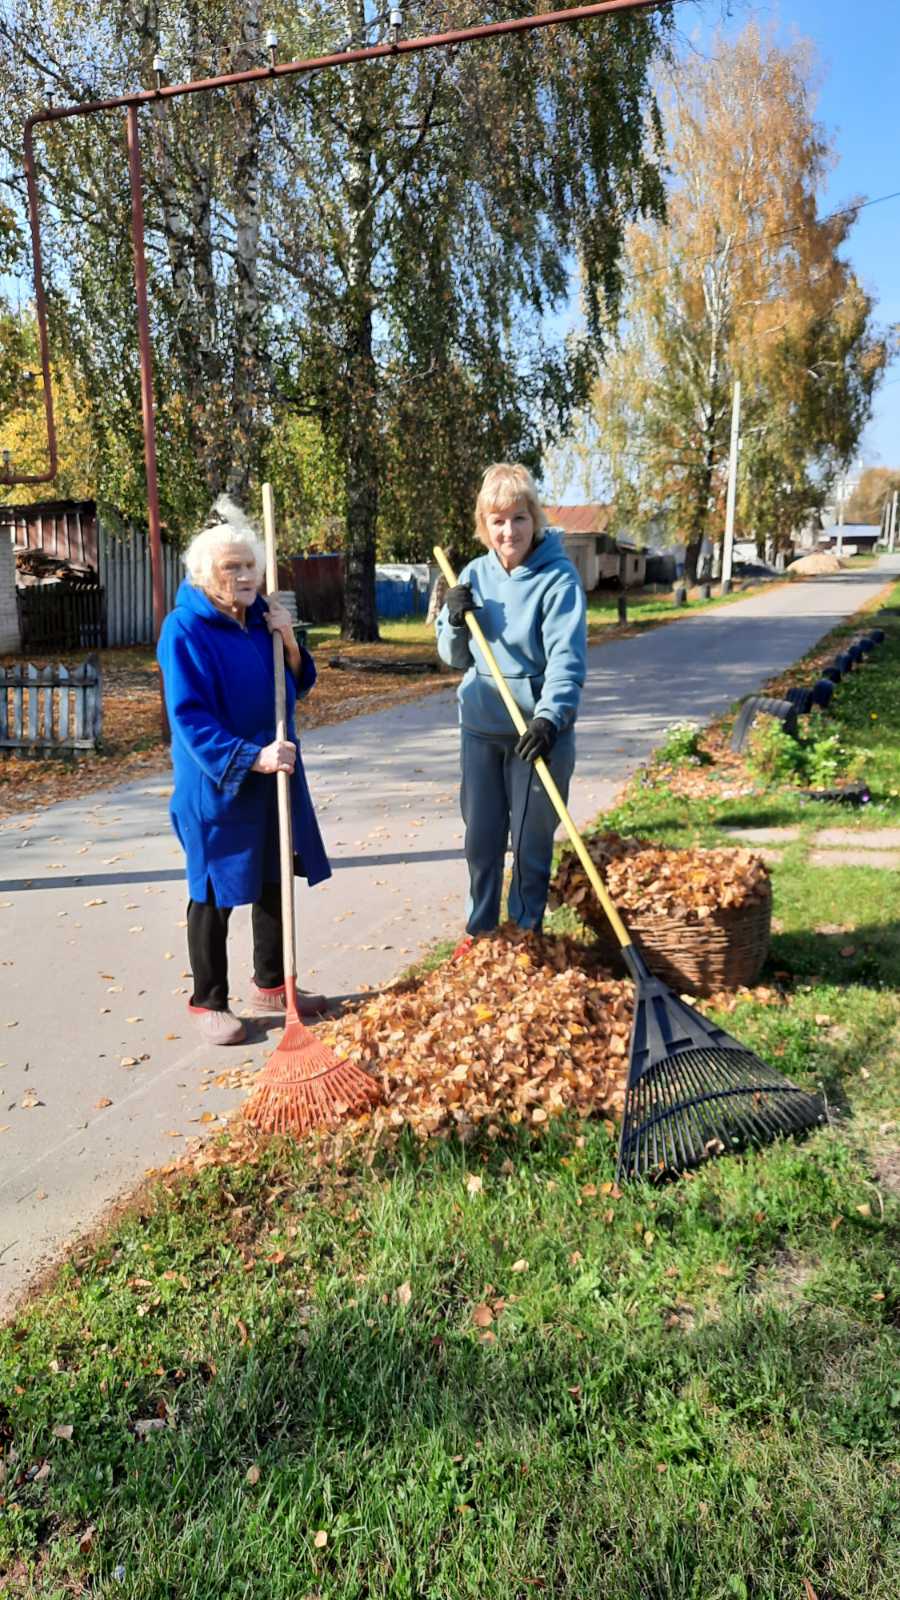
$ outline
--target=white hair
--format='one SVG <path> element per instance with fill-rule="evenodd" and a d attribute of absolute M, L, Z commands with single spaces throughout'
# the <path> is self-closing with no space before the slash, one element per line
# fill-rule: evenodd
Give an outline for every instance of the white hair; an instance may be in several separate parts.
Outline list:
<path fill-rule="evenodd" d="M 256 529 L 243 512 L 228 496 L 223 494 L 218 497 L 204 525 L 189 543 L 183 554 L 183 559 L 190 582 L 197 587 L 207 590 L 212 582 L 214 565 L 218 555 L 225 547 L 237 545 L 247 546 L 253 553 L 259 582 L 263 582 L 266 567 L 265 548 Z"/>

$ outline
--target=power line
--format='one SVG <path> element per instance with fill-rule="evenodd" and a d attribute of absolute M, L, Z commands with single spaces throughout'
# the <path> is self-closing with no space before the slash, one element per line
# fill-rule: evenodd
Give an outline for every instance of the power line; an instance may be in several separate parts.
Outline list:
<path fill-rule="evenodd" d="M 768 239 L 787 237 L 796 233 L 809 232 L 815 226 L 819 226 L 843 216 L 855 216 L 860 210 L 900 198 L 900 189 L 868 200 L 862 201 L 826 214 L 810 224 L 799 223 L 791 227 L 762 234 L 754 244 L 759 244 Z M 633 283 L 647 277 L 659 275 L 669 270 L 668 264 L 654 268 L 650 268 L 632 275 L 628 281 Z M 686 260 L 702 260 L 707 261 L 715 259 L 715 254 L 699 252 L 682 258 Z M 749 244 L 737 248 L 745 250 L 752 248 Z"/>

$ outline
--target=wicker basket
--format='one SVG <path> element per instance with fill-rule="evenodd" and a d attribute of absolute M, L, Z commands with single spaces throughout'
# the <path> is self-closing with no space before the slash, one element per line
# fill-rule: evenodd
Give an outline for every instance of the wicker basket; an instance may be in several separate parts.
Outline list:
<path fill-rule="evenodd" d="M 763 894 L 740 906 L 719 908 L 699 923 L 693 914 L 660 916 L 650 912 L 624 912 L 621 917 L 652 973 L 677 992 L 702 996 L 753 984 L 757 980 L 768 953 L 771 932 L 772 900 L 771 885 L 767 883 Z M 601 959 L 615 971 L 624 970 L 620 948 L 598 902 L 593 898 L 578 908 L 578 916 L 596 933 Z"/>
<path fill-rule="evenodd" d="M 699 917 L 696 910 L 669 900 L 665 912 L 620 909 L 621 918 L 651 971 L 679 994 L 710 995 L 721 989 L 734 989 L 756 983 L 768 953 L 772 926 L 772 887 L 766 874 L 754 884 L 754 893 L 738 905 L 710 907 L 705 917 Z M 567 886 L 562 869 L 551 887 L 551 904 L 571 904 L 578 918 L 597 935 L 597 954 L 612 971 L 626 971 L 616 939 L 593 890 L 588 890 L 585 875 L 578 869 L 578 878 Z M 601 862 L 597 862 L 602 876 L 606 877 Z"/>

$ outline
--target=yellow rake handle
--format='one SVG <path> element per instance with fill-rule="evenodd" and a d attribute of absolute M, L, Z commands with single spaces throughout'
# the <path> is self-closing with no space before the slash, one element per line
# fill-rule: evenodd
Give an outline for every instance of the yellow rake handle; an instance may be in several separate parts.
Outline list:
<path fill-rule="evenodd" d="M 632 940 L 612 902 L 550 772 L 543 758 L 534 761 L 534 767 L 582 865 L 619 942 L 623 948 L 630 947 Z M 481 650 L 517 732 L 521 734 L 526 731 L 526 722 L 501 672 L 491 648 L 477 619 L 471 611 L 464 618 L 470 634 Z M 458 581 L 443 549 L 435 545 L 434 557 L 448 585 L 455 586 Z"/>

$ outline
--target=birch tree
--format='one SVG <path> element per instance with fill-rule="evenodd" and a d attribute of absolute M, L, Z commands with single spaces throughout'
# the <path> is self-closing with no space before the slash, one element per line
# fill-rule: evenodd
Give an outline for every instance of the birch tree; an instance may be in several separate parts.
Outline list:
<path fill-rule="evenodd" d="M 666 78 L 663 101 L 670 175 L 666 223 L 634 224 L 627 245 L 629 283 L 617 345 L 593 395 L 593 421 L 615 493 L 619 522 L 644 524 L 656 517 L 686 548 L 686 576 L 693 580 L 703 539 L 721 535 L 732 384 L 740 377 L 744 394 L 743 521 L 759 537 L 788 534 L 792 517 L 816 503 L 832 461 L 851 456 L 868 414 L 886 349 L 871 325 L 871 305 L 840 252 L 853 216 L 819 219 L 816 197 L 831 159 L 829 144 L 813 115 L 810 48 L 802 42 L 782 50 L 752 25 L 731 45 L 719 39 L 711 59 L 682 60 Z"/>

